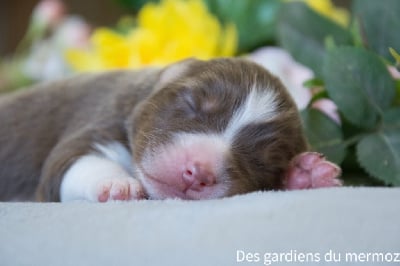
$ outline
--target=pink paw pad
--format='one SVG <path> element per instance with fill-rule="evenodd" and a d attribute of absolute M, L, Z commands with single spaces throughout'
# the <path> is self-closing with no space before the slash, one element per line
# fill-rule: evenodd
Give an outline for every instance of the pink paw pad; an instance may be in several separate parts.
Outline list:
<path fill-rule="evenodd" d="M 124 201 L 132 200 L 137 199 L 141 199 L 145 198 L 145 194 L 143 190 L 142 185 L 136 180 L 132 178 L 111 178 L 113 179 L 102 180 L 98 185 L 97 194 L 97 198 L 98 202 L 106 202 L 111 200 Z"/>
<path fill-rule="evenodd" d="M 285 188 L 289 190 L 328 187 L 341 186 L 342 184 L 341 180 L 338 179 L 341 173 L 340 167 L 331 162 L 327 161 L 323 155 L 315 152 L 305 152 L 300 154 L 293 158 L 286 173 L 285 178 Z"/>

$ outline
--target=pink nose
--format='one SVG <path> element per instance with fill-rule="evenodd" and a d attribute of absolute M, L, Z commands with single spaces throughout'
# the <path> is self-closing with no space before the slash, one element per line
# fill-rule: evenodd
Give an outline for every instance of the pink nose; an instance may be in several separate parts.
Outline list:
<path fill-rule="evenodd" d="M 182 177 L 184 182 L 186 186 L 186 189 L 188 189 L 196 191 L 201 191 L 204 187 L 213 185 L 216 183 L 216 179 L 214 174 L 208 169 L 210 168 L 203 165 L 200 163 L 189 163 L 184 171 L 183 170 Z"/>

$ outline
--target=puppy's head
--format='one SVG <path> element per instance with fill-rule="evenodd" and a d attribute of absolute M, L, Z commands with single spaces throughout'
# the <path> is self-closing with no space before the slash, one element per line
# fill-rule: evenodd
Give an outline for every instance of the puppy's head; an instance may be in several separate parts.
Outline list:
<path fill-rule="evenodd" d="M 242 59 L 218 59 L 205 62 L 194 60 L 183 61 L 165 69 L 153 94 L 134 110 L 131 123 L 131 143 L 140 178 L 149 196 L 158 199 L 175 197 L 187 199 L 202 199 L 215 198 L 258 190 L 276 189 L 281 187 L 283 174 L 291 158 L 306 149 L 306 144 L 303 136 L 298 112 L 294 103 L 280 81 L 260 66 Z"/>

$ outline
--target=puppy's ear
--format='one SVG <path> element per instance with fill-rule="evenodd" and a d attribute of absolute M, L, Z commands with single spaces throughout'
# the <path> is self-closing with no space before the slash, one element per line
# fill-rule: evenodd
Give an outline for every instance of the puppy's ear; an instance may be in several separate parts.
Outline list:
<path fill-rule="evenodd" d="M 193 58 L 189 58 L 178 62 L 168 66 L 163 69 L 161 73 L 159 81 L 154 89 L 154 93 L 161 89 L 167 84 L 175 81 L 180 77 L 186 73 L 192 65 L 200 61 L 198 60 Z"/>

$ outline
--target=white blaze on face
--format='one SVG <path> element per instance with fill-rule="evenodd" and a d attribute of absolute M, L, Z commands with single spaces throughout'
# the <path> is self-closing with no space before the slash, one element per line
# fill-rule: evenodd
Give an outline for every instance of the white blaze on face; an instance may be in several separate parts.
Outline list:
<path fill-rule="evenodd" d="M 257 90 L 257 88 L 253 88 L 250 92 L 245 101 L 234 113 L 227 127 L 222 136 L 225 140 L 231 143 L 240 130 L 248 125 L 256 123 L 265 122 L 270 120 L 276 115 L 277 111 L 277 106 L 276 97 L 275 93 L 271 90 L 267 90 L 263 91 Z"/>
<path fill-rule="evenodd" d="M 153 150 L 148 149 L 145 154 L 141 163 L 139 176 L 150 196 L 155 198 L 178 197 L 183 197 L 186 195 L 181 195 L 184 185 L 182 182 L 182 172 L 186 165 L 194 162 L 208 168 L 209 172 L 216 174 L 216 186 L 208 187 L 203 191 L 191 193 L 191 190 L 185 193 L 191 198 L 197 199 L 204 198 L 215 198 L 222 197 L 229 189 L 230 184 L 229 180 L 222 180 L 218 174 L 225 171 L 227 154 L 229 154 L 231 145 L 240 130 L 251 124 L 269 121 L 277 115 L 278 104 L 276 99 L 277 95 L 271 90 L 258 90 L 255 86 L 250 92 L 241 106 L 235 110 L 225 130 L 221 134 L 189 133 L 177 132 L 169 145 L 161 147 L 157 147 Z"/>

